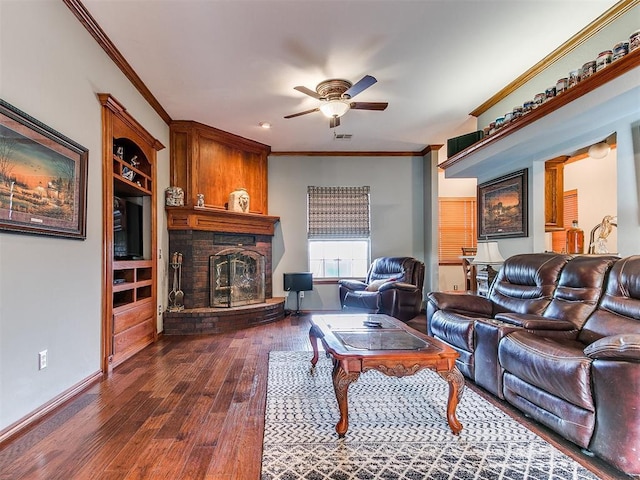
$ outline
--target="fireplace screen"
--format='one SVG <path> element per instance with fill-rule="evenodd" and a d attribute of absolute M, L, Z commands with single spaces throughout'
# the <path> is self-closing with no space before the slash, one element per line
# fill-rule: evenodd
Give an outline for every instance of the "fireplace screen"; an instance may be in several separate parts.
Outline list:
<path fill-rule="evenodd" d="M 264 256 L 251 250 L 235 248 L 222 251 L 209 257 L 210 281 L 210 301 L 211 307 L 232 307 L 265 302 L 265 261 Z"/>

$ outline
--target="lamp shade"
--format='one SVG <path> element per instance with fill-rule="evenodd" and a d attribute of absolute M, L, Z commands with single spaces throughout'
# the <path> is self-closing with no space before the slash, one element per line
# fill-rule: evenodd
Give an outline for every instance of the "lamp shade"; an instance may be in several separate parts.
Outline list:
<path fill-rule="evenodd" d="M 487 265 L 496 264 L 501 264 L 505 261 L 501 254 L 498 247 L 498 242 L 493 241 L 491 242 L 477 242 L 477 253 L 474 257 L 472 264 L 483 264 Z"/>
<path fill-rule="evenodd" d="M 336 117 L 340 117 L 346 113 L 350 108 L 350 103 L 346 101 L 340 100 L 330 100 L 319 107 L 321 111 L 326 117 L 331 118 Z"/>

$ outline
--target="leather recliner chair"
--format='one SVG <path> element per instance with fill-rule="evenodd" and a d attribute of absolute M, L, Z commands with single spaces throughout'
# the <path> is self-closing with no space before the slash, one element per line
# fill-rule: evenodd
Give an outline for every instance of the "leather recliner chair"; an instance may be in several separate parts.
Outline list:
<path fill-rule="evenodd" d="M 339 292 L 341 305 L 344 310 L 362 311 L 372 313 L 384 313 L 405 322 L 410 320 L 418 315 L 422 308 L 423 290 L 425 271 L 424 263 L 412 257 L 382 257 L 374 260 L 369 269 L 365 281 L 345 279 L 339 280 Z"/>

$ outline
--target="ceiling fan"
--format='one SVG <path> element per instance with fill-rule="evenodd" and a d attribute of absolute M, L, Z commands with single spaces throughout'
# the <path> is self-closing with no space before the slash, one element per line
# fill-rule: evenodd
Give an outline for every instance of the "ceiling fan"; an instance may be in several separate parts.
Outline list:
<path fill-rule="evenodd" d="M 372 76 L 366 75 L 354 84 L 346 80 L 340 79 L 332 79 L 326 80 L 318 84 L 315 91 L 303 86 L 296 86 L 294 89 L 321 101 L 322 103 L 319 107 L 283 117 L 287 119 L 319 111 L 330 119 L 330 129 L 340 125 L 340 117 L 351 109 L 382 111 L 388 107 L 388 102 L 352 102 L 351 99 L 378 81 Z"/>

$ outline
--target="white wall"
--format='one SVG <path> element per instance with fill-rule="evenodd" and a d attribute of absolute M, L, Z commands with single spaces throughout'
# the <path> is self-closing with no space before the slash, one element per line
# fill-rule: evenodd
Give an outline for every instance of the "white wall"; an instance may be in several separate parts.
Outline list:
<path fill-rule="evenodd" d="M 475 178 L 471 179 L 467 178 L 446 178 L 443 171 L 439 171 L 439 197 L 476 197 L 477 193 L 477 181 Z M 438 290 L 447 291 L 456 289 L 461 290 L 465 290 L 465 276 L 461 265 L 441 265 L 439 268 L 439 279 Z"/>
<path fill-rule="evenodd" d="M 595 60 L 599 53 L 605 50 L 612 49 L 618 43 L 622 41 L 629 41 L 629 36 L 639 28 L 640 6 L 636 6 L 624 15 L 618 18 L 586 41 L 578 46 L 568 54 L 547 67 L 539 74 L 478 117 L 478 128 L 482 129 L 497 118 L 512 110 L 516 106 L 522 106 L 525 101 L 533 100 L 537 93 L 544 93 L 547 88 L 555 86 L 558 79 L 568 77 L 570 71 L 578 70 L 588 61 Z"/>
<path fill-rule="evenodd" d="M 546 116 L 477 151 L 446 171 L 447 178 L 475 176 L 480 183 L 523 168 L 529 168 L 528 198 L 529 202 L 529 237 L 499 240 L 500 249 L 504 257 L 518 253 L 543 251 L 547 244 L 544 229 L 544 195 L 545 181 L 544 162 L 561 155 L 572 155 L 578 150 L 601 141 L 615 133 L 617 140 L 617 170 L 616 189 L 605 191 L 600 187 L 601 194 L 615 197 L 618 218 L 617 239 L 617 252 L 623 256 L 640 253 L 640 168 L 640 107 L 638 101 L 640 93 L 640 68 L 636 67 Z M 531 94 L 554 84 L 563 73 L 580 66 L 601 51 L 626 38 L 636 29 L 640 6 L 637 6 L 569 54 L 520 88 L 480 117 L 478 122 L 479 128 L 530 98 Z"/>
<path fill-rule="evenodd" d="M 168 127 L 115 66 L 66 6 L 61 1 L 34 0 L 30 1 L 0 1 L 0 95 L 4 100 L 89 149 L 87 213 L 87 237 L 84 241 L 0 232 L 0 431 L 100 370 L 101 351 L 102 213 L 102 142 L 101 107 L 96 94 L 102 92 L 113 94 L 140 123 L 167 147 L 169 143 Z M 168 183 L 169 152 L 167 148 L 158 154 L 158 173 L 159 211 L 164 212 L 162 191 Z M 167 249 L 166 221 L 163 214 L 159 224 L 159 248 Z M 38 351 L 48 349 L 48 368 L 38 371 Z M 160 261 L 160 273 L 164 272 L 164 261 Z"/>
<path fill-rule="evenodd" d="M 280 216 L 273 242 L 273 296 L 284 296 L 283 283 L 283 272 L 308 271 L 306 227 L 306 198 L 307 186 L 370 186 L 372 258 L 384 256 L 412 256 L 424 261 L 423 240 L 424 236 L 423 191 L 423 157 L 393 157 L 281 156 L 273 155 L 269 157 L 269 215 Z M 314 285 L 314 292 L 306 292 L 300 309 L 331 310 L 340 309 L 337 284 L 325 285 Z M 295 308 L 295 296 L 287 302 L 287 308 Z"/>
<path fill-rule="evenodd" d="M 614 193 L 617 189 L 617 160 L 616 151 L 612 150 L 605 159 L 593 159 L 589 157 L 566 165 L 564 171 L 564 191 L 576 189 L 578 193 L 578 221 L 585 234 L 585 252 L 588 251 L 589 236 L 592 228 L 600 224 L 605 215 L 617 215 L 617 198 Z M 606 241 L 610 253 L 617 253 L 617 229 L 615 227 Z"/>

